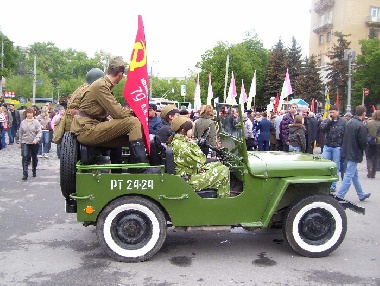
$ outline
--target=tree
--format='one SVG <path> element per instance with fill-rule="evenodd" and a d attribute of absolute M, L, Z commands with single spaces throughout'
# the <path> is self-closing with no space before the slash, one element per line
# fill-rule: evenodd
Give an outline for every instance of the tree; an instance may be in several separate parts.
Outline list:
<path fill-rule="evenodd" d="M 309 58 L 305 57 L 304 61 L 302 63 L 299 75 L 296 82 L 297 93 L 297 97 L 301 98 L 307 102 L 311 102 L 313 98 L 320 101 L 324 100 L 324 96 L 321 92 L 323 88 L 316 60 L 314 54 Z"/>
<path fill-rule="evenodd" d="M 355 105 L 361 104 L 362 100 L 363 88 L 367 88 L 370 90 L 370 94 L 365 97 L 365 102 L 368 107 L 374 105 L 376 108 L 376 105 L 380 104 L 380 80 L 380 71 L 379 67 L 380 57 L 380 41 L 377 39 L 371 39 L 367 40 L 360 40 L 361 48 L 361 55 L 358 55 L 357 60 L 357 67 L 353 76 L 354 81 L 353 90 L 354 90 L 352 100 Z"/>
<path fill-rule="evenodd" d="M 344 51 L 349 48 L 350 42 L 345 38 L 351 35 L 345 35 L 340 32 L 335 32 L 334 35 L 338 38 L 337 41 L 338 45 L 334 44 L 331 51 L 327 55 L 331 61 L 326 65 L 328 65 L 326 78 L 328 79 L 327 85 L 330 93 L 330 99 L 332 103 L 337 98 L 331 97 L 332 94 L 337 94 L 338 91 L 341 98 L 340 102 L 345 105 L 346 100 L 342 95 L 347 94 L 348 68 L 348 60 L 344 60 Z"/>
<path fill-rule="evenodd" d="M 218 42 L 214 48 L 205 52 L 201 57 L 201 61 L 196 66 L 201 69 L 200 76 L 201 96 L 202 102 L 206 102 L 208 86 L 208 76 L 211 71 L 212 75 L 212 85 L 214 96 L 219 98 L 219 102 L 223 102 L 224 98 L 225 79 L 227 55 L 229 55 L 229 62 L 227 92 L 230 82 L 232 70 L 234 72 L 234 76 L 236 81 L 237 93 L 240 94 L 242 79 L 248 94 L 254 72 L 256 69 L 257 77 L 257 91 L 261 90 L 263 83 L 263 75 L 268 63 L 268 52 L 258 38 L 255 32 L 247 32 L 244 40 L 240 43 L 234 45 L 223 42 Z"/>
<path fill-rule="evenodd" d="M 265 102 L 269 102 L 269 97 L 275 97 L 277 93 L 281 93 L 281 91 L 285 76 L 288 63 L 288 52 L 286 48 L 285 49 L 281 39 L 281 37 L 272 50 L 269 62 L 269 65 L 266 70 L 265 79 L 264 90 L 263 88 L 264 94 Z"/>
<path fill-rule="evenodd" d="M 301 62 L 302 51 L 301 47 L 298 44 L 295 38 L 296 37 L 292 37 L 292 45 L 289 49 L 288 54 L 288 70 L 291 81 L 292 82 L 293 92 L 297 97 L 297 98 L 301 98 L 300 93 L 300 92 L 297 81 L 301 71 L 302 60 Z"/>

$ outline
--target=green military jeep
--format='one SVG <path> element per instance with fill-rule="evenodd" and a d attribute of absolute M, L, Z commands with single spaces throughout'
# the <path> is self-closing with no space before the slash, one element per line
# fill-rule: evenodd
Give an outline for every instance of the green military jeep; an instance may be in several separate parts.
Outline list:
<path fill-rule="evenodd" d="M 159 165 L 125 164 L 114 165 L 102 160 L 88 161 L 89 150 L 85 152 L 72 134 L 66 133 L 62 142 L 61 171 L 61 190 L 67 201 L 66 212 L 77 212 L 77 219 L 86 226 L 95 225 L 99 243 L 106 253 L 118 261 L 135 262 L 147 260 L 159 251 L 165 241 L 168 227 L 213 229 L 217 226 L 240 227 L 250 230 L 274 227 L 282 227 L 284 236 L 291 248 L 301 255 L 311 257 L 320 257 L 327 256 L 341 244 L 346 234 L 347 220 L 344 209 L 349 208 L 364 215 L 364 209 L 344 200 L 338 200 L 329 193 L 331 183 L 338 180 L 336 166 L 333 162 L 316 155 L 289 153 L 271 151 L 267 152 L 247 151 L 243 127 L 240 122 L 231 128 L 228 118 L 231 109 L 238 110 L 237 106 L 218 104 L 217 109 L 217 120 L 222 147 L 218 150 L 213 147 L 219 160 L 230 169 L 231 196 L 227 198 L 217 198 L 215 190 L 209 189 L 195 192 L 184 179 L 174 174 L 174 162 L 170 147 L 163 147 L 162 152 L 155 150 L 151 155 L 158 157 Z M 134 168 L 142 168 L 159 168 L 159 172 L 151 174 L 130 172 Z M 122 168 L 122 173 L 115 173 L 111 171 Z M 240 112 L 238 121 L 243 122 Z"/>

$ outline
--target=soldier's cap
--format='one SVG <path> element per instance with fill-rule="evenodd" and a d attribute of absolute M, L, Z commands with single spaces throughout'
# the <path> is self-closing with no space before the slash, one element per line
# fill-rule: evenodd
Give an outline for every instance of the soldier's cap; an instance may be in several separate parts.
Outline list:
<path fill-rule="evenodd" d="M 151 109 L 155 111 L 157 111 L 157 105 L 152 103 L 150 104 L 149 105 L 149 109 Z"/>
<path fill-rule="evenodd" d="M 122 57 L 121 56 L 118 56 L 111 58 L 109 64 L 109 68 L 115 69 L 119 67 L 124 66 L 124 61 Z"/>
<path fill-rule="evenodd" d="M 174 132 L 178 131 L 183 124 L 188 121 L 190 121 L 190 119 L 186 116 L 179 116 L 175 118 L 174 118 L 171 124 L 171 128 L 173 132 Z"/>
<path fill-rule="evenodd" d="M 166 105 L 161 111 L 161 112 L 160 116 L 163 118 L 166 118 L 166 116 L 169 112 L 173 110 L 177 110 L 176 114 L 178 112 L 179 114 L 179 111 L 175 105 L 173 104 L 168 104 L 170 105 Z"/>

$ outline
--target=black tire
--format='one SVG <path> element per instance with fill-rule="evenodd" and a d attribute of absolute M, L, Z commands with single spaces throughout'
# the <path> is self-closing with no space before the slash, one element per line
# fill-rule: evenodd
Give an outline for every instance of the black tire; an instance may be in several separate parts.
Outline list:
<path fill-rule="evenodd" d="M 166 238 L 167 231 L 166 220 L 164 214 L 156 204 L 144 198 L 133 196 L 124 196 L 113 201 L 103 209 L 98 218 L 96 230 L 98 239 L 101 246 L 107 254 L 118 261 L 125 262 L 139 262 L 147 260 L 160 250 Z"/>
<path fill-rule="evenodd" d="M 304 198 L 297 202 L 286 214 L 283 227 L 284 237 L 293 250 L 301 255 L 314 258 L 327 256 L 332 252 L 339 247 L 345 237 L 347 229 L 347 219 L 345 211 L 338 201 L 327 195 L 318 194 Z"/>
<path fill-rule="evenodd" d="M 69 195 L 76 192 L 76 164 L 78 160 L 79 148 L 79 143 L 76 137 L 73 133 L 69 132 L 65 132 L 62 139 L 61 144 L 60 172 L 60 183 L 62 195 L 67 199 L 65 200 L 70 200 Z"/>

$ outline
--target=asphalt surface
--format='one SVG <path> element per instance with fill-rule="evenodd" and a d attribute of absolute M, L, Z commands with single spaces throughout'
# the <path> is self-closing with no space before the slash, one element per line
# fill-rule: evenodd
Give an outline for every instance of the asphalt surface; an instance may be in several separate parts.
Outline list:
<path fill-rule="evenodd" d="M 348 226 L 346 237 L 341 246 L 328 257 L 315 259 L 301 257 L 294 252 L 284 243 L 281 230 L 261 230 L 250 232 L 237 228 L 230 232 L 186 232 L 169 229 L 167 239 L 162 249 L 147 262 L 129 264 L 117 262 L 105 254 L 99 246 L 93 226 L 85 227 L 76 221 L 76 215 L 64 213 L 64 200 L 60 193 L 59 180 L 59 165 L 54 145 L 48 159 L 40 159 L 36 178 L 29 178 L 27 182 L 22 182 L 21 157 L 16 145 L 0 151 L 0 285 L 250 285 L 380 285 L 380 229 L 378 225 L 380 218 L 380 172 L 376 179 L 367 179 L 365 173 L 365 163 L 360 164 L 360 177 L 364 190 L 373 193 L 368 201 L 360 203 L 352 187 L 346 198 L 366 208 L 366 216 L 347 210 Z"/>

